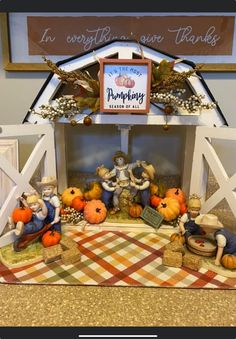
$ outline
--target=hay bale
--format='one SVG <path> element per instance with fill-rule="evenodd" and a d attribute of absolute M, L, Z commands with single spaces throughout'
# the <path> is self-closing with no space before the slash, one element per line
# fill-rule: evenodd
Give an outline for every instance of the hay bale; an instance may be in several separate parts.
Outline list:
<path fill-rule="evenodd" d="M 179 267 L 178 268 L 182 266 L 182 257 L 183 257 L 182 253 L 178 252 L 176 252 L 169 250 L 165 250 L 163 254 L 162 264 L 166 266 L 177 267 Z"/>
<path fill-rule="evenodd" d="M 61 255 L 63 252 L 62 248 L 60 244 L 58 244 L 56 245 L 44 248 L 43 251 L 43 259 L 46 264 L 53 262 L 57 260 L 61 259 Z"/>
<path fill-rule="evenodd" d="M 65 236 L 64 235 L 60 241 L 60 245 L 61 245 L 63 250 L 67 250 L 71 248 L 76 247 L 77 249 L 78 245 L 77 242 L 70 238 Z"/>
<path fill-rule="evenodd" d="M 201 265 L 201 257 L 193 254 L 187 253 L 186 253 L 183 259 L 183 266 L 184 266 L 191 269 L 195 271 L 198 271 L 200 269 Z"/>
<path fill-rule="evenodd" d="M 68 265 L 72 264 L 78 261 L 80 261 L 81 257 L 81 254 L 77 247 L 73 247 L 67 250 L 62 253 L 61 258 L 63 262 L 63 264 Z"/>
<path fill-rule="evenodd" d="M 175 252 L 179 252 L 183 254 L 185 253 L 185 249 L 183 245 L 184 244 L 182 244 L 178 241 L 175 241 L 171 242 L 165 246 L 165 250 L 169 250 Z"/>

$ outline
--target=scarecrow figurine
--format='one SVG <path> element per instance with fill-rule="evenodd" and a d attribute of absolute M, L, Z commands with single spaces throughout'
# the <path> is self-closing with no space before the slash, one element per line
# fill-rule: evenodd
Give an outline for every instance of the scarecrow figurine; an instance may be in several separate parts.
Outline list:
<path fill-rule="evenodd" d="M 154 179 L 155 171 L 154 167 L 150 163 L 148 166 L 145 162 L 141 162 L 141 166 L 137 167 L 130 171 L 131 182 L 131 186 L 135 188 L 138 195 L 139 194 L 140 194 L 141 202 L 142 206 L 144 207 L 150 204 L 150 184 L 153 179 Z"/>
<path fill-rule="evenodd" d="M 213 214 L 206 214 L 200 215 L 195 219 L 196 224 L 198 224 L 205 231 L 206 235 L 212 237 L 216 240 L 217 244 L 217 251 L 215 261 L 215 265 L 221 265 L 221 258 L 224 263 L 224 267 L 229 268 L 236 268 L 236 235 L 230 231 L 224 228 L 223 224 L 218 220 L 218 217 Z M 227 260 L 228 257 L 232 257 L 234 260 Z"/>
<path fill-rule="evenodd" d="M 60 210 L 60 201 L 58 197 L 54 192 L 56 188 L 57 184 L 57 180 L 54 177 L 46 176 L 44 177 L 43 177 L 41 182 L 37 182 L 38 187 L 41 189 L 42 198 L 47 207 L 48 211 L 48 212 L 47 216 L 45 220 L 45 224 L 50 224 L 53 226 L 49 229 L 53 229 L 61 233 L 61 229 Z"/>
<path fill-rule="evenodd" d="M 179 229 L 181 234 L 185 236 L 186 242 L 188 238 L 188 237 L 192 235 L 201 235 L 204 233 L 201 229 L 199 225 L 195 222 L 197 216 L 199 216 L 201 207 L 201 202 L 199 197 L 195 194 L 194 194 L 192 195 L 191 195 L 188 201 L 188 211 L 182 215 L 182 216 L 179 222 Z"/>
<path fill-rule="evenodd" d="M 141 162 L 139 160 L 134 163 L 128 163 L 128 157 L 125 153 L 121 151 L 117 151 L 113 157 L 114 167 L 110 172 L 104 175 L 104 179 L 110 179 L 114 177 L 116 178 L 117 187 L 114 192 L 113 197 L 113 208 L 110 213 L 114 214 L 121 210 L 120 209 L 119 202 L 119 198 L 123 190 L 126 189 L 130 190 L 132 196 L 135 190 L 130 184 L 130 170 L 134 169 L 136 167 L 141 165 Z"/>

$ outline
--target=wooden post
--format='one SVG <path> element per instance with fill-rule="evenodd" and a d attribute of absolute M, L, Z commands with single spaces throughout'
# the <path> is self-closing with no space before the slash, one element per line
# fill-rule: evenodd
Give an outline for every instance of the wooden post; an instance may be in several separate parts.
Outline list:
<path fill-rule="evenodd" d="M 55 142 L 56 156 L 57 170 L 58 188 L 58 192 L 61 193 L 66 189 L 68 185 L 67 168 L 66 154 L 65 135 L 65 124 L 60 123 L 56 123 L 55 126 Z"/>
<path fill-rule="evenodd" d="M 128 155 L 129 149 L 129 132 L 131 128 L 131 126 L 129 125 L 118 125 L 118 129 L 120 130 L 121 136 L 121 151 L 122 151 Z"/>
<path fill-rule="evenodd" d="M 190 191 L 190 182 L 192 170 L 193 157 L 195 141 L 196 133 L 196 126 L 186 126 L 186 133 L 185 142 L 184 155 L 181 184 L 182 184 L 182 188 L 188 198 Z"/>

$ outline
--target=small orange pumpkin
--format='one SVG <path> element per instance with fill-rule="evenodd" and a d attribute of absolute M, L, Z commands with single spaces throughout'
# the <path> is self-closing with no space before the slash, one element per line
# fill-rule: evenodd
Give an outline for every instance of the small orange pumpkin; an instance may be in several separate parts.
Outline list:
<path fill-rule="evenodd" d="M 24 224 L 29 222 L 31 220 L 32 216 L 32 210 L 30 208 L 26 207 L 18 207 L 20 208 L 15 208 L 12 213 L 12 218 L 15 223 L 16 223 L 20 221 L 24 223 Z"/>
<path fill-rule="evenodd" d="M 165 221 L 171 221 L 175 219 L 179 216 L 180 211 L 180 207 L 179 203 L 177 199 L 169 198 L 165 198 L 163 199 L 162 199 L 158 207 L 157 208 L 158 212 L 161 213 Z"/>
<path fill-rule="evenodd" d="M 56 245 L 60 242 L 61 238 L 61 234 L 58 232 L 54 230 L 48 230 L 42 237 L 42 243 L 44 247 L 48 247 Z"/>
<path fill-rule="evenodd" d="M 78 196 L 76 197 L 72 200 L 72 202 L 71 207 L 78 211 L 82 211 L 84 208 L 86 204 L 85 200 L 82 197 Z"/>
<path fill-rule="evenodd" d="M 150 184 L 150 194 L 153 195 L 157 195 L 158 193 L 159 188 L 157 184 L 151 183 Z"/>
<path fill-rule="evenodd" d="M 129 208 L 128 212 L 131 217 L 136 218 L 140 217 L 143 210 L 142 206 L 139 204 L 135 204 L 137 203 L 133 204 L 129 207 Z"/>
<path fill-rule="evenodd" d="M 180 214 L 182 215 L 187 212 L 188 209 L 186 203 L 182 203 L 181 205 L 180 203 Z"/>
<path fill-rule="evenodd" d="M 185 237 L 182 235 L 178 233 L 173 233 L 172 235 L 171 233 L 170 240 L 171 242 L 176 241 L 177 241 L 182 244 L 186 243 L 185 242 Z"/>
<path fill-rule="evenodd" d="M 88 190 L 84 192 L 84 196 L 86 200 L 90 201 L 91 200 L 100 200 L 102 195 L 102 191 L 103 191 L 101 184 L 98 182 L 94 182 L 96 181 L 89 183 L 89 187 Z"/>
<path fill-rule="evenodd" d="M 155 195 L 151 195 L 150 199 L 150 203 L 152 207 L 157 208 L 162 199 L 163 198 L 161 198 L 158 196 L 154 194 Z"/>
<path fill-rule="evenodd" d="M 92 200 L 88 202 L 84 208 L 84 219 L 90 223 L 93 224 L 98 224 L 102 222 L 106 219 L 107 214 L 107 210 L 104 203 L 100 200 Z"/>
<path fill-rule="evenodd" d="M 72 202 L 75 197 L 78 196 L 82 197 L 83 195 L 80 189 L 76 187 L 70 187 L 66 189 L 62 192 L 61 199 L 63 203 L 63 204 L 69 207 L 71 207 Z"/>
<path fill-rule="evenodd" d="M 185 193 L 179 188 L 171 188 L 167 190 L 165 196 L 171 198 L 177 199 L 181 205 L 183 203 L 186 201 L 185 197 Z"/>
<path fill-rule="evenodd" d="M 226 254 L 222 257 L 221 261 L 222 265 L 226 268 L 231 269 L 235 269 L 236 267 L 236 256 L 230 254 Z"/>

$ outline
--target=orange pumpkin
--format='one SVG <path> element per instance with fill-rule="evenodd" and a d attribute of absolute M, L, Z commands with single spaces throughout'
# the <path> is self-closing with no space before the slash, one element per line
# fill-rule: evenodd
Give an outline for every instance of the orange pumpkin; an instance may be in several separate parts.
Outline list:
<path fill-rule="evenodd" d="M 72 202 L 71 207 L 78 211 L 82 211 L 84 208 L 86 204 L 85 199 L 84 201 L 83 197 L 78 196 L 76 197 L 72 200 Z"/>
<path fill-rule="evenodd" d="M 177 199 L 169 198 L 166 198 L 162 199 L 158 207 L 157 206 L 157 211 L 162 214 L 163 217 L 165 221 L 171 221 L 175 219 L 179 216 L 180 211 L 180 207 L 179 203 Z"/>
<path fill-rule="evenodd" d="M 157 208 L 162 199 L 163 198 L 161 198 L 156 195 L 152 195 L 150 198 L 150 203 L 152 207 Z"/>
<path fill-rule="evenodd" d="M 187 212 L 188 209 L 186 203 L 182 203 L 181 205 L 180 203 L 180 214 L 182 215 Z"/>
<path fill-rule="evenodd" d="M 69 207 L 71 207 L 72 202 L 75 197 L 78 196 L 82 197 L 83 195 L 80 189 L 76 187 L 70 187 L 66 189 L 62 192 L 61 199 L 63 203 L 63 204 Z"/>
<path fill-rule="evenodd" d="M 100 183 L 98 182 L 92 182 L 89 184 L 89 188 L 88 190 L 84 192 L 84 196 L 86 200 L 100 200 L 100 199 L 102 195 L 102 187 Z"/>
<path fill-rule="evenodd" d="M 124 86 L 124 80 L 128 77 L 125 75 L 120 75 L 122 74 L 118 75 L 115 79 L 115 82 L 117 86 L 122 86 L 120 87 Z"/>
<path fill-rule="evenodd" d="M 30 208 L 26 207 L 18 207 L 20 208 L 15 208 L 12 213 L 12 218 L 15 223 L 16 223 L 20 221 L 24 223 L 24 224 L 29 222 L 31 220 L 32 216 L 32 210 Z"/>
<path fill-rule="evenodd" d="M 130 78 L 126 78 L 123 83 L 123 85 L 127 88 L 133 88 L 135 85 L 135 81 L 134 80 Z"/>
<path fill-rule="evenodd" d="M 106 219 L 107 214 L 107 210 L 104 203 L 100 200 L 92 200 L 88 202 L 84 208 L 84 219 L 90 223 L 93 224 L 98 224 L 102 222 Z"/>
<path fill-rule="evenodd" d="M 182 244 L 186 243 L 185 242 L 185 237 L 182 235 L 178 233 L 173 233 L 172 235 L 171 233 L 170 240 L 171 242 L 176 241 L 177 241 Z"/>
<path fill-rule="evenodd" d="M 61 234 L 58 232 L 54 230 L 48 230 L 42 237 L 42 243 L 44 247 L 48 247 L 56 245 L 60 242 L 61 238 Z"/>
<path fill-rule="evenodd" d="M 171 198 L 177 199 L 181 205 L 183 203 L 186 201 L 185 197 L 185 193 L 179 188 L 171 188 L 167 190 L 165 196 Z"/>
<path fill-rule="evenodd" d="M 157 184 L 151 183 L 150 184 L 150 194 L 153 195 L 157 195 L 158 193 L 159 188 Z"/>
<path fill-rule="evenodd" d="M 230 254 L 226 254 L 222 257 L 221 261 L 222 265 L 226 268 L 231 269 L 235 269 L 236 267 L 236 256 Z"/>
<path fill-rule="evenodd" d="M 136 218 L 140 217 L 143 210 L 142 206 L 138 204 L 134 203 L 136 204 L 132 204 L 129 208 L 128 212 L 131 217 Z"/>

